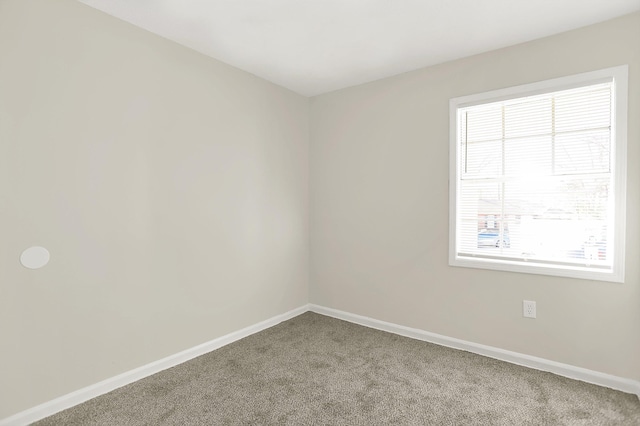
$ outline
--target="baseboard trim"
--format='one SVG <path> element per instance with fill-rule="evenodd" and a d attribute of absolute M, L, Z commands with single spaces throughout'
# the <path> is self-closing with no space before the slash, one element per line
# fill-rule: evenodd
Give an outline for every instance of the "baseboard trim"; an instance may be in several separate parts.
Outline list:
<path fill-rule="evenodd" d="M 146 377 L 175 366 L 256 333 L 299 315 L 309 310 L 309 305 L 304 305 L 285 313 L 220 337 L 167 357 L 75 391 L 0 420 L 0 426 L 18 426 L 27 425 L 106 393 Z"/>
<path fill-rule="evenodd" d="M 29 424 L 151 375 L 180 364 L 278 324 L 308 311 L 328 316 L 364 326 L 456 349 L 463 350 L 515 364 L 539 370 L 637 395 L 640 400 L 640 382 L 587 369 L 532 356 L 463 340 L 383 321 L 314 304 L 307 304 L 277 316 L 159 360 L 70 393 L 0 420 L 0 426 L 21 426 Z"/>
<path fill-rule="evenodd" d="M 636 394 L 640 400 L 640 382 L 558 362 L 463 340 L 383 321 L 313 304 L 309 304 L 309 310 L 317 313 L 372 328 L 452 348 L 466 351 L 523 366 L 602 386 L 628 393 Z"/>

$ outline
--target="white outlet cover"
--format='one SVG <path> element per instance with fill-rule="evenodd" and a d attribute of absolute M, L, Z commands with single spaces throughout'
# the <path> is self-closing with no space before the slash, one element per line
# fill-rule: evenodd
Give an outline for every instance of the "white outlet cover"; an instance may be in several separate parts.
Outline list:
<path fill-rule="evenodd" d="M 523 316 L 527 318 L 535 318 L 537 317 L 536 308 L 536 303 L 535 301 L 523 300 Z"/>
<path fill-rule="evenodd" d="M 38 269 L 44 266 L 48 263 L 50 259 L 50 255 L 49 251 L 45 248 L 40 246 L 33 246 L 23 251 L 20 257 L 20 261 L 23 266 L 29 269 Z"/>

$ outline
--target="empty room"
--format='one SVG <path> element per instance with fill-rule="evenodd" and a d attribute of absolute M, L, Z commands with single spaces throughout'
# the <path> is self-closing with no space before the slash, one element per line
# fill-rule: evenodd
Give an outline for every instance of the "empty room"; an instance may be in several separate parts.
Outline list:
<path fill-rule="evenodd" d="M 640 425 L 640 0 L 405 0 L 134 0 L 0 0 L 0 425 L 383 425 Z"/>

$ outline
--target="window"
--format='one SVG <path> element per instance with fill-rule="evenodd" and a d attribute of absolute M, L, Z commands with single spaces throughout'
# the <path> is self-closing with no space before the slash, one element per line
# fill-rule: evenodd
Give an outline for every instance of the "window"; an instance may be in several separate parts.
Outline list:
<path fill-rule="evenodd" d="M 624 237 L 625 213 L 627 65 L 485 93 L 452 99 L 450 105 L 451 128 L 450 265 L 620 282 L 624 281 Z"/>

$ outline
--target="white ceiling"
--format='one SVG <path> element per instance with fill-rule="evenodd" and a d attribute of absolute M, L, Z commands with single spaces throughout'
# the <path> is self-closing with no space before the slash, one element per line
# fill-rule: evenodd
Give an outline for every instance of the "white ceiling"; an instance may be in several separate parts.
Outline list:
<path fill-rule="evenodd" d="M 640 0 L 79 0 L 107 13 L 306 96 L 311 96 L 467 56 L 527 41 L 588 25 L 640 10 Z"/>

